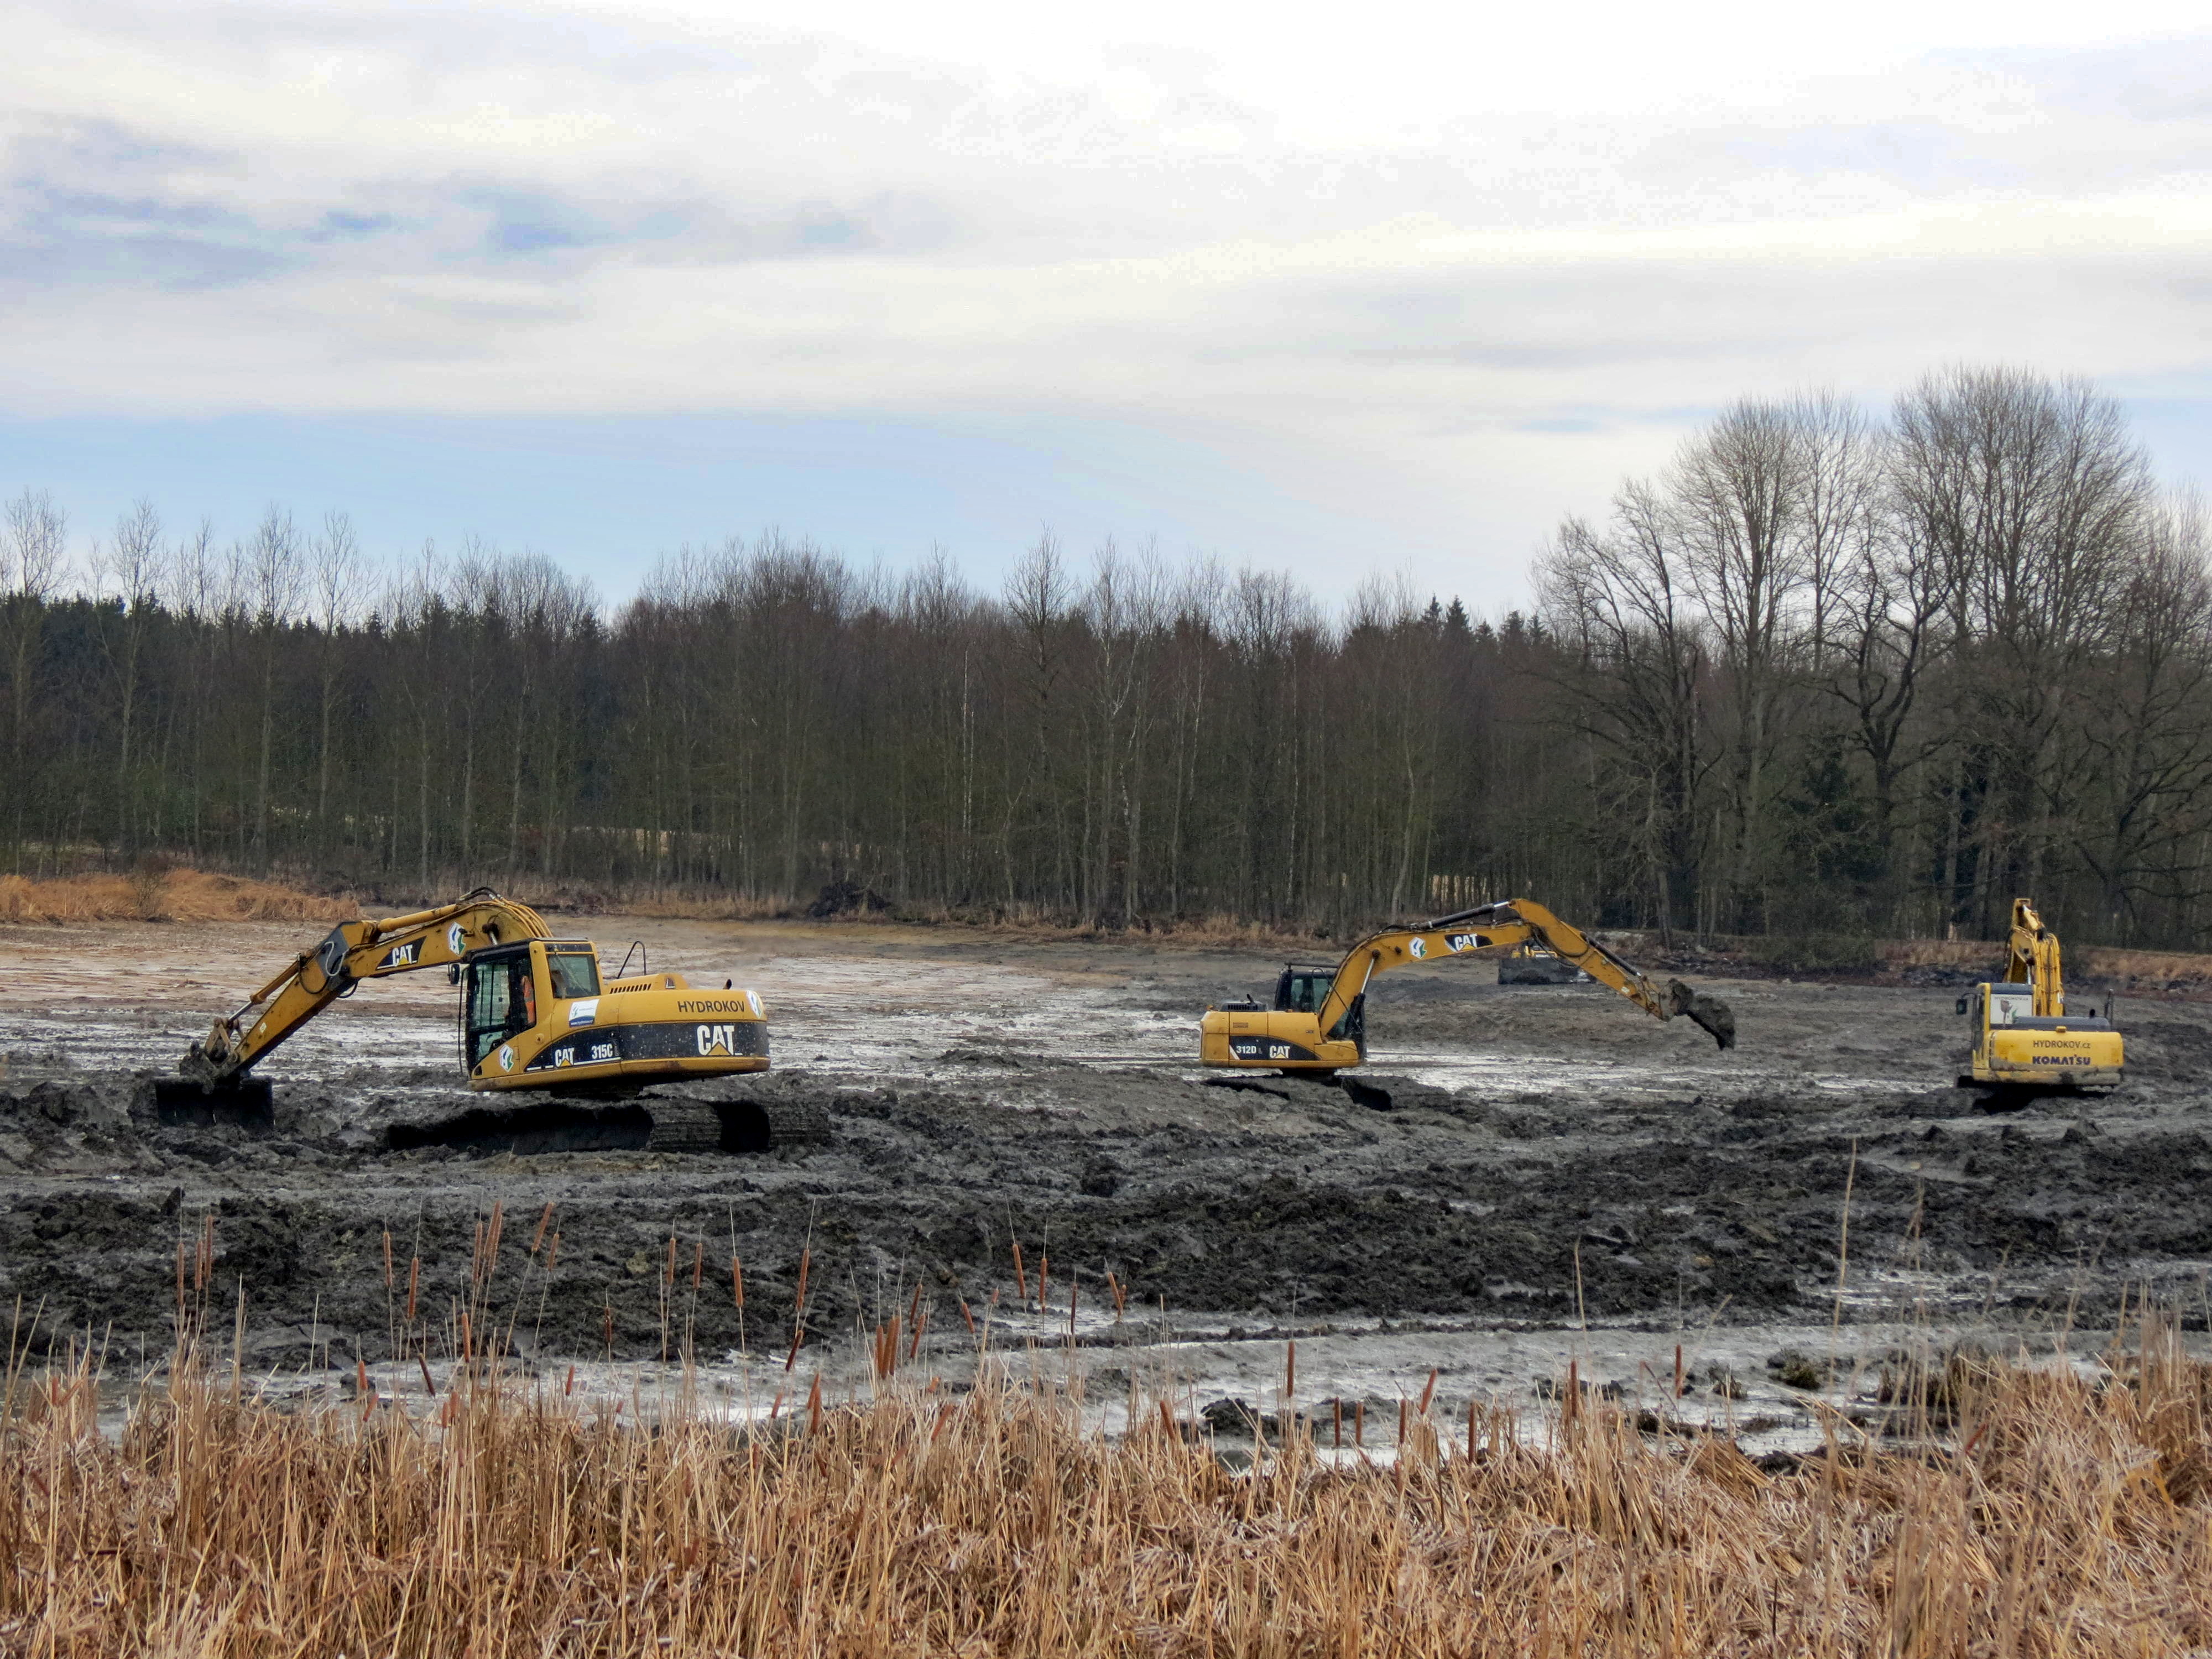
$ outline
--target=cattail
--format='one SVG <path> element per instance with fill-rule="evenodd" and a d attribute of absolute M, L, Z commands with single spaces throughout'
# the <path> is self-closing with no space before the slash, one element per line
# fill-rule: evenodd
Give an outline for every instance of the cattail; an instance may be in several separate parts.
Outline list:
<path fill-rule="evenodd" d="M 548 1231 L 554 1212 L 554 1200 L 549 1200 L 544 1206 L 532 1243 L 530 1253 L 533 1256 L 538 1255 Z"/>
<path fill-rule="evenodd" d="M 1015 1240 L 1012 1243 L 1013 1265 L 1017 1278 L 1018 1297 L 1022 1304 L 1026 1305 L 1028 1299 L 1027 1282 L 1024 1273 L 1023 1254 L 1018 1241 Z"/>
<path fill-rule="evenodd" d="M 1426 1416 L 1436 1390 L 1439 1372 L 1438 1368 L 1432 1368 L 1422 1395 L 1419 1409 L 1420 1415 Z"/>
<path fill-rule="evenodd" d="M 385 1282 L 388 1292 L 393 1288 L 395 1281 L 392 1234 L 388 1227 L 382 1231 L 382 1249 Z"/>
<path fill-rule="evenodd" d="M 552 1236 L 545 1263 L 545 1270 L 550 1273 L 557 1262 L 558 1255 L 561 1243 L 561 1233 L 556 1229 Z"/>
<path fill-rule="evenodd" d="M 820 1374 L 817 1370 L 813 1378 L 807 1403 L 810 1436 L 819 1431 L 822 1408 Z"/>
<path fill-rule="evenodd" d="M 691 1288 L 695 1294 L 701 1289 L 703 1273 L 703 1239 L 695 1242 L 695 1259 Z"/>
<path fill-rule="evenodd" d="M 672 1287 L 676 1279 L 678 1249 L 678 1238 L 672 1233 L 668 1242 L 664 1277 L 664 1286 Z"/>
<path fill-rule="evenodd" d="M 971 1336 L 976 1334 L 976 1325 L 972 1311 L 963 1297 L 958 1302 L 964 1322 Z"/>
<path fill-rule="evenodd" d="M 410 1257 L 410 1261 L 404 1318 L 410 1324 L 416 1319 L 418 1291 L 421 1261 L 418 1255 Z"/>
<path fill-rule="evenodd" d="M 744 1291 L 741 1262 L 738 1256 L 733 1253 L 731 1258 L 731 1268 L 735 1310 L 742 1314 L 744 1308 Z"/>

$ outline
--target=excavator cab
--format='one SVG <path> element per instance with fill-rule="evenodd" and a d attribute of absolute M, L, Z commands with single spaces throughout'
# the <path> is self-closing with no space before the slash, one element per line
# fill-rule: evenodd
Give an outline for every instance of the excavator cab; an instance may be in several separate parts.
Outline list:
<path fill-rule="evenodd" d="M 2063 1013 L 2037 1016 L 2033 986 L 2016 981 L 1978 984 L 1957 1001 L 1957 1012 L 1972 1019 L 1968 1073 L 1959 1078 L 1960 1085 L 2043 1090 L 2112 1087 L 2122 1080 L 2124 1041 L 2112 1022 L 2109 1002 L 2101 1012 L 2091 1006 L 2077 1013 L 2070 1000 L 2063 1004 Z"/>
<path fill-rule="evenodd" d="M 532 943 L 526 942 L 477 952 L 459 967 L 463 1066 L 471 1073 L 502 1044 L 523 1034 L 536 1024 L 537 997 Z"/>
<path fill-rule="evenodd" d="M 1334 968 L 1305 968 L 1286 965 L 1278 981 L 1273 1004 L 1275 1011 L 1318 1013 L 1334 979 Z"/>
<path fill-rule="evenodd" d="M 2112 1087 L 2123 1080 L 2124 1039 L 2112 1024 L 2110 998 L 2100 1012 L 2065 995 L 2061 943 L 2027 898 L 2014 901 L 2004 980 L 1978 984 L 1957 1001 L 1957 1012 L 1972 1019 L 1968 1070 L 1955 1079 L 1961 1087 L 1994 1086 L 2003 1091 Z"/>
<path fill-rule="evenodd" d="M 1683 1014 L 1705 1029 L 1723 1048 L 1735 1046 L 1735 1018 L 1725 1004 L 1676 980 L 1662 988 L 1542 907 L 1524 899 L 1469 908 L 1426 923 L 1389 926 L 1361 939 L 1333 969 L 1286 964 L 1278 981 L 1272 1009 L 1242 999 L 1207 1009 L 1200 1022 L 1200 1061 L 1207 1066 L 1279 1069 L 1323 1075 L 1365 1062 L 1364 996 L 1374 974 L 1413 963 L 1436 962 L 1532 943 L 1542 945 L 1559 961 L 1610 986 L 1661 1021 Z"/>

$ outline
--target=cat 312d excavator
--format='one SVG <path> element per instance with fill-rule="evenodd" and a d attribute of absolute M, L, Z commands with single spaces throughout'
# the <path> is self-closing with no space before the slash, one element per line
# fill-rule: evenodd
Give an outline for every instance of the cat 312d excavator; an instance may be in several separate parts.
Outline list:
<path fill-rule="evenodd" d="M 537 911 L 479 888 L 454 902 L 389 919 L 346 921 L 294 961 L 191 1048 L 177 1067 L 184 1082 L 163 1085 L 170 1097 L 193 1091 L 206 1097 L 258 1093 L 259 1111 L 267 1110 L 267 1085 L 252 1090 L 247 1072 L 313 1018 L 369 979 L 442 966 L 460 990 L 461 1060 L 470 1087 L 477 1091 L 641 1084 L 676 1078 L 765 1071 L 769 1066 L 767 1018 L 759 996 L 746 988 L 694 988 L 680 973 L 646 973 L 603 982 L 596 947 L 587 940 L 555 939 Z M 231 1109 L 252 1116 L 256 1102 Z"/>
<path fill-rule="evenodd" d="M 1364 997 L 1373 975 L 1391 969 L 1534 943 L 1619 993 L 1661 1022 L 1684 1014 L 1709 1032 L 1722 1048 L 1735 1047 L 1735 1018 L 1726 1004 L 1675 979 L 1662 991 L 1646 976 L 1538 903 L 1516 898 L 1469 909 L 1419 925 L 1382 929 L 1358 941 L 1333 969 L 1286 966 L 1279 980 L 1273 1008 L 1264 1010 L 1255 1002 L 1231 1003 L 1206 1011 L 1200 1022 L 1200 1063 L 1211 1066 L 1327 1073 L 1358 1066 L 1365 1061 Z"/>
<path fill-rule="evenodd" d="M 1956 1078 L 1959 1087 L 2040 1090 L 2114 1086 L 2122 1080 L 2124 1040 L 2112 1023 L 2109 998 L 2102 1012 L 2071 1010 L 2064 993 L 2060 944 L 2027 898 L 2014 900 L 2005 980 L 1978 985 L 1957 1000 L 1957 1012 L 1973 1018 L 1968 1072 Z"/>

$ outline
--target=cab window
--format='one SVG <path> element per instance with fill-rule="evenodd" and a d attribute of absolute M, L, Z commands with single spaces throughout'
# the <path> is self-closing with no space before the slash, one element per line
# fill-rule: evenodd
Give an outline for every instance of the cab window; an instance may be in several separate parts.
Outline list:
<path fill-rule="evenodd" d="M 597 997 L 600 993 L 599 966 L 595 955 L 580 952 L 556 952 L 547 955 L 553 997 L 557 1000 Z"/>
<path fill-rule="evenodd" d="M 1292 975 L 1286 1004 L 1291 1011 L 1317 1013 L 1327 998 L 1330 979 L 1322 975 Z"/>
<path fill-rule="evenodd" d="M 535 996 L 528 957 L 525 955 L 504 960 L 472 965 L 468 973 L 465 1008 L 468 1065 L 472 1068 L 501 1043 L 530 1028 Z"/>

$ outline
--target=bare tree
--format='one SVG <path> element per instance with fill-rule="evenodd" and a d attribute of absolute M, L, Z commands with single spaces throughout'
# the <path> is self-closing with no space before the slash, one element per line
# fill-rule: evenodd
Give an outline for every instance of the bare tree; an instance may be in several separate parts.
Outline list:
<path fill-rule="evenodd" d="M 138 828 L 131 775 L 132 744 L 138 720 L 137 702 L 145 635 L 158 603 L 166 566 L 159 514 L 150 500 L 142 497 L 118 520 L 108 550 L 96 556 L 97 578 L 104 589 L 112 582 L 117 611 L 111 625 L 102 626 L 101 646 L 119 696 L 116 793 L 118 830 L 126 851 L 136 845 Z"/>
<path fill-rule="evenodd" d="M 283 633 L 295 619 L 299 601 L 302 553 L 301 540 L 289 512 L 272 503 L 265 511 L 247 552 L 248 595 L 259 646 L 259 745 L 255 799 L 255 853 L 264 868 L 270 861 L 270 781 L 276 707 L 276 675 Z"/>
<path fill-rule="evenodd" d="M 11 761 L 15 786 L 9 792 L 15 802 L 12 840 L 20 860 L 31 793 L 29 738 L 34 672 L 40 652 L 46 606 L 63 573 L 66 550 L 66 516 L 47 490 L 25 489 L 5 508 L 5 541 L 0 547 L 6 558 L 4 611 L 10 692 Z"/>
<path fill-rule="evenodd" d="M 2054 770 L 2056 734 L 2089 659 L 2109 644 L 2109 625 L 2151 497 L 2148 466 L 2118 405 L 2079 380 L 2052 381 L 2021 370 L 1958 368 L 1929 377 L 1899 399 L 1894 417 L 1896 490 L 1915 533 L 1945 565 L 1960 721 L 1947 872 L 1953 917 L 1992 927 L 2009 890 L 2034 890 L 2050 852 L 2068 781 Z"/>
<path fill-rule="evenodd" d="M 1704 702 L 1709 651 L 1670 505 L 1647 486 L 1632 483 L 1616 498 L 1613 526 L 1604 532 L 1576 517 L 1566 520 L 1536 562 L 1535 576 L 1545 618 L 1567 649 L 1553 677 L 1577 727 L 1605 749 L 1618 772 L 1632 781 L 1628 807 L 1639 828 L 1636 849 L 1648 872 L 1662 939 L 1699 915 L 1698 802 L 1709 765 Z"/>
<path fill-rule="evenodd" d="M 332 773 L 332 728 L 342 684 L 344 630 L 354 621 L 368 592 L 371 579 L 349 515 L 338 510 L 326 512 L 322 530 L 307 548 L 308 583 L 317 635 L 318 707 L 319 716 L 315 820 L 319 836 L 327 842 L 330 826 L 330 789 Z"/>

